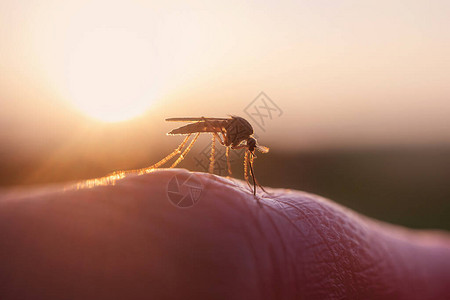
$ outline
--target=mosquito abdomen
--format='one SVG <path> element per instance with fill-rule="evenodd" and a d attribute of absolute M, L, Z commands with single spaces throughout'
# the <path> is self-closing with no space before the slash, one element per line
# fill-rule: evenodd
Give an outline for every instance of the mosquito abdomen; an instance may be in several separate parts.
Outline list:
<path fill-rule="evenodd" d="M 220 132 L 221 130 L 223 121 L 205 121 L 201 122 L 198 122 L 186 125 L 173 130 L 168 133 L 170 135 L 183 134 L 187 134 L 201 132 Z"/>

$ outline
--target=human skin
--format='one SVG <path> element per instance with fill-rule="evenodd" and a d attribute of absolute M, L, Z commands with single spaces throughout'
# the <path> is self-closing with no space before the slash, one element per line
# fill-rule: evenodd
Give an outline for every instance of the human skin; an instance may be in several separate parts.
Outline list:
<path fill-rule="evenodd" d="M 446 232 L 415 231 L 379 222 L 360 215 L 329 200 L 308 193 L 278 189 L 267 189 L 269 194 L 259 192 L 259 202 L 244 183 L 204 173 L 192 173 L 181 169 L 159 170 L 143 175 L 130 175 L 115 181 L 100 180 L 92 187 L 66 185 L 10 190 L 0 195 L 0 299 L 409 299 L 450 299 L 450 237 Z M 182 179 L 190 176 L 200 183 L 195 205 L 183 209 L 171 202 L 173 189 L 168 182 L 174 178 Z M 186 194 L 190 190 L 184 185 L 178 194 Z"/>

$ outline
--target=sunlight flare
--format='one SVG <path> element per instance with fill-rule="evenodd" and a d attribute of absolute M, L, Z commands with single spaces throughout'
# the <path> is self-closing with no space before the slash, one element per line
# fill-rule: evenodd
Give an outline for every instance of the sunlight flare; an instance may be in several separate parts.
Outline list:
<path fill-rule="evenodd" d="M 68 57 L 67 81 L 68 85 L 69 99 L 80 111 L 89 116 L 103 121 L 112 122 L 127 120 L 142 114 L 149 109 L 156 96 L 155 90 L 157 86 L 157 67 L 154 62 L 155 57 L 150 42 L 134 33 L 115 29 L 98 29 L 84 35 L 78 42 Z"/>

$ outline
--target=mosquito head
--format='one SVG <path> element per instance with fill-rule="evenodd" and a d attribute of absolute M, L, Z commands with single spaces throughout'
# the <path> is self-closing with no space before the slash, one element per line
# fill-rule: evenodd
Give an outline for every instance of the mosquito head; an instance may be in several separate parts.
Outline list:
<path fill-rule="evenodd" d="M 250 136 L 247 140 L 247 146 L 248 150 L 252 153 L 254 153 L 255 148 L 256 148 L 257 143 L 255 138 L 251 137 Z"/>

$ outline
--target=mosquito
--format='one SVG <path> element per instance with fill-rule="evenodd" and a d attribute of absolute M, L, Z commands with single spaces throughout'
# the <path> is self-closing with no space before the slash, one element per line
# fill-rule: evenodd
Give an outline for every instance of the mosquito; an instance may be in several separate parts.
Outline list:
<path fill-rule="evenodd" d="M 257 186 L 267 193 L 256 179 L 254 169 L 255 149 L 263 153 L 269 152 L 269 148 L 257 144 L 256 140 L 253 136 L 253 129 L 250 123 L 242 117 L 234 116 L 227 118 L 186 117 L 178 118 L 169 118 L 165 121 L 176 122 L 187 122 L 191 123 L 169 131 L 168 135 L 188 135 L 174 151 L 155 164 L 142 170 L 158 168 L 177 155 L 180 155 L 170 167 L 173 168 L 179 164 L 186 156 L 192 148 L 201 133 L 212 133 L 209 172 L 214 173 L 215 155 L 215 143 L 218 139 L 220 144 L 226 147 L 226 155 L 228 172 L 231 176 L 231 169 L 229 157 L 229 153 L 230 149 L 234 150 L 241 149 L 246 149 L 244 157 L 244 177 L 250 188 L 248 173 L 249 168 L 253 183 L 253 193 L 256 197 L 256 190 Z M 183 150 L 192 135 L 194 136 L 188 146 Z"/>

